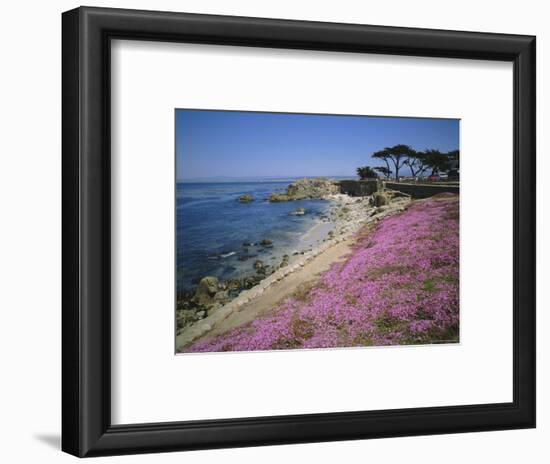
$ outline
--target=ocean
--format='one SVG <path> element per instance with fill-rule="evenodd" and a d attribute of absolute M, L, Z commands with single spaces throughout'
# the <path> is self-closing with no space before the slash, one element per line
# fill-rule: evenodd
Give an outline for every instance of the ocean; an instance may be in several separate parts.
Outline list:
<path fill-rule="evenodd" d="M 292 180 L 265 181 L 195 183 L 180 182 L 176 183 L 176 243 L 177 293 L 192 291 L 203 276 L 214 276 L 223 281 L 255 274 L 254 263 L 258 259 L 272 266 L 278 266 L 285 254 L 291 256 L 318 244 L 328 233 L 333 226 L 326 220 L 330 202 L 325 200 L 305 200 L 277 203 L 271 203 L 267 200 L 270 193 L 283 192 Z M 252 195 L 256 201 L 249 203 L 239 203 L 238 197 L 245 194 Z M 304 208 L 306 213 L 302 217 L 289 214 L 298 208 Z M 272 241 L 271 245 L 265 246 L 259 245 L 262 240 Z"/>

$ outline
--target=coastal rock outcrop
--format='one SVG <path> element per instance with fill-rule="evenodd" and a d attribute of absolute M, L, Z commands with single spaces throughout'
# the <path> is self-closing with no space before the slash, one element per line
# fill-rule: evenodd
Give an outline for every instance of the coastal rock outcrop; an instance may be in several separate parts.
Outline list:
<path fill-rule="evenodd" d="M 199 283 L 198 287 L 192 300 L 194 304 L 195 303 L 201 305 L 208 306 L 213 303 L 213 299 L 217 292 L 221 290 L 219 280 L 215 277 L 211 276 L 207 276 L 202 279 Z"/>
<path fill-rule="evenodd" d="M 373 200 L 374 206 L 379 207 L 383 206 L 388 205 L 390 200 L 388 196 L 383 192 L 375 192 L 373 196 Z"/>
<path fill-rule="evenodd" d="M 242 285 L 240 280 L 238 279 L 229 279 L 226 283 L 227 290 L 230 292 L 233 291 L 238 291 L 241 289 Z"/>
<path fill-rule="evenodd" d="M 269 202 L 279 202 L 300 200 L 307 199 L 321 199 L 327 196 L 339 193 L 339 186 L 331 180 L 324 178 L 316 178 L 312 179 L 308 178 L 304 178 L 294 182 L 287 187 L 286 193 L 272 193 L 269 197 Z"/>
<path fill-rule="evenodd" d="M 287 194 L 271 193 L 268 199 L 270 203 L 271 202 L 283 202 L 290 201 L 292 200 Z"/>
<path fill-rule="evenodd" d="M 411 196 L 405 193 L 395 190 L 385 189 L 382 191 L 375 192 L 372 196 L 370 201 L 372 205 L 379 209 L 388 205 L 397 203 L 402 202 L 408 202 L 411 200 Z"/>
<path fill-rule="evenodd" d="M 216 277 L 208 276 L 201 279 L 195 292 L 189 292 L 178 297 L 176 316 L 177 328 L 178 335 L 187 327 L 191 326 L 204 319 L 226 303 L 229 299 L 229 292 L 225 284 L 220 283 Z"/>

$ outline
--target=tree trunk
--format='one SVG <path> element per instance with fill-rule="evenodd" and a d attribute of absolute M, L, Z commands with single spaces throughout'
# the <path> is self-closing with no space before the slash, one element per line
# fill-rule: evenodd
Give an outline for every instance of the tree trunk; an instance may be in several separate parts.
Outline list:
<path fill-rule="evenodd" d="M 401 155 L 396 155 L 395 158 L 390 158 L 394 164 L 395 166 L 395 178 L 398 183 L 399 181 L 399 170 L 402 166 L 402 163 L 400 164 L 402 157 Z"/>
<path fill-rule="evenodd" d="M 391 171 L 389 163 L 387 159 L 388 158 L 384 158 L 384 161 L 386 165 L 387 169 L 387 176 L 386 174 L 387 179 L 389 179 L 391 174 Z"/>

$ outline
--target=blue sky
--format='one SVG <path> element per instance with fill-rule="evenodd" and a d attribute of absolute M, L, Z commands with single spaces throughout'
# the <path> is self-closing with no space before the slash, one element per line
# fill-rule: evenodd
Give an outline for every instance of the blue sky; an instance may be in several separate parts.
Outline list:
<path fill-rule="evenodd" d="M 370 158 L 372 152 L 397 144 L 407 144 L 418 150 L 430 148 L 448 151 L 459 148 L 459 120 L 445 119 L 400 118 L 357 116 L 338 116 L 277 113 L 189 110 L 176 110 L 176 176 L 178 180 L 217 177 L 251 178 L 256 177 L 339 176 L 354 176 L 357 167 L 368 165 L 372 167 L 384 164 Z M 404 167 L 403 174 L 407 176 L 408 172 Z"/>

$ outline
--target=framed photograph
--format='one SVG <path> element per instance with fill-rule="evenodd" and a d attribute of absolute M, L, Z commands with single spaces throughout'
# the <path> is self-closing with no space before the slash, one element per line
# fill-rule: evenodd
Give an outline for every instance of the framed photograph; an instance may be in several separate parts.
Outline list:
<path fill-rule="evenodd" d="M 535 427 L 535 38 L 530 36 L 81 7 L 63 14 L 63 310 L 62 450 L 80 457 L 106 455 L 526 428 Z"/>

